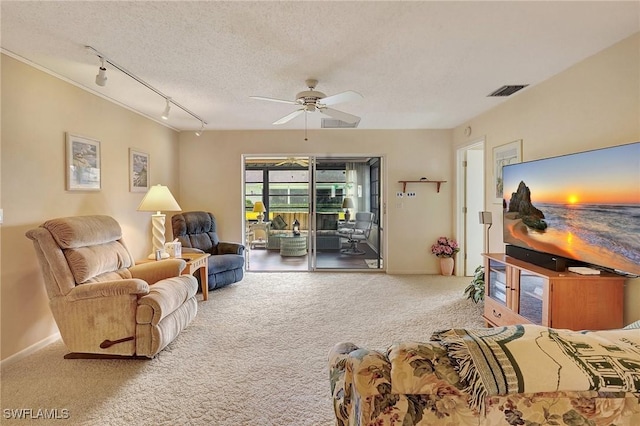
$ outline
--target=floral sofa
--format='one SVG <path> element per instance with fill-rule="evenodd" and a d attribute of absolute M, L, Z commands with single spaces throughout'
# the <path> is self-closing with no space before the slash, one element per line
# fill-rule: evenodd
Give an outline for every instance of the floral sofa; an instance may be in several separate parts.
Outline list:
<path fill-rule="evenodd" d="M 595 332 L 575 332 L 567 330 L 557 330 L 535 325 L 525 325 L 469 330 L 448 330 L 435 333 L 429 342 L 405 342 L 393 344 L 384 352 L 360 348 L 351 343 L 339 343 L 329 353 L 330 382 L 337 425 L 387 426 L 438 425 L 569 425 L 577 426 L 620 425 L 640 425 L 640 330 L 637 323 L 627 329 Z"/>

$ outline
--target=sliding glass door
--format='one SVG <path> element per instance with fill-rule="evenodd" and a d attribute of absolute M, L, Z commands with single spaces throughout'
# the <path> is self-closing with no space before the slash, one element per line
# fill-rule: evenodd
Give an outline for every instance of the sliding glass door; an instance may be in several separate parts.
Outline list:
<path fill-rule="evenodd" d="M 382 257 L 380 241 L 379 198 L 380 191 L 379 166 L 381 160 L 377 157 L 316 158 L 314 162 L 313 178 L 314 201 L 312 205 L 314 210 L 315 226 L 312 235 L 312 247 L 314 251 L 312 268 L 317 270 L 326 269 L 359 269 L 366 270 L 382 268 Z"/>
<path fill-rule="evenodd" d="M 252 271 L 274 271 L 338 269 L 382 269 L 380 201 L 380 157 L 357 158 L 279 157 L 245 157 L 245 217 L 248 253 L 248 269 Z M 261 213 L 264 220 L 258 219 Z"/>

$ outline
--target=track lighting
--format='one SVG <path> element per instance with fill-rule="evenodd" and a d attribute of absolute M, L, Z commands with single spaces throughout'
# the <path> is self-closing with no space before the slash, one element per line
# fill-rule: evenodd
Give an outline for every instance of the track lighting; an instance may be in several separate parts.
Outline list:
<path fill-rule="evenodd" d="M 169 118 L 170 106 L 170 99 L 172 98 L 166 98 L 166 105 L 161 117 L 162 119 L 166 120 Z"/>
<path fill-rule="evenodd" d="M 197 120 L 201 122 L 202 126 L 199 132 L 195 132 L 201 134 L 207 122 L 199 116 L 175 101 L 173 99 L 146 82 L 109 58 L 91 46 L 85 46 L 85 49 L 98 57 L 101 61 L 101 65 L 95 79 L 96 84 L 100 86 L 105 86 L 107 81 L 105 63 L 125 74 L 166 100 L 166 105 L 162 117 L 164 120 L 168 120 L 170 109 L 172 104 Z"/>
<path fill-rule="evenodd" d="M 95 79 L 96 84 L 100 86 L 105 86 L 107 81 L 106 73 L 106 69 L 104 65 L 105 61 L 104 58 L 100 58 L 101 60 L 101 66 L 99 67 L 99 71 Z"/>
<path fill-rule="evenodd" d="M 201 136 L 203 132 L 205 123 L 203 121 L 200 129 L 201 130 L 196 131 L 195 134 L 197 136 Z"/>

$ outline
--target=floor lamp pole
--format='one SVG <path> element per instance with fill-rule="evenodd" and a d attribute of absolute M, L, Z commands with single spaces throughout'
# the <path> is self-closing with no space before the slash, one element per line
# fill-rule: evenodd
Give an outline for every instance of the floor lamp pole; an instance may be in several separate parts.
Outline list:
<path fill-rule="evenodd" d="M 488 253 L 490 252 L 489 233 L 489 231 L 492 225 L 492 215 L 490 211 L 480 211 L 479 214 L 479 220 L 480 224 L 487 225 L 489 226 L 486 228 L 485 245 L 485 252 Z"/>

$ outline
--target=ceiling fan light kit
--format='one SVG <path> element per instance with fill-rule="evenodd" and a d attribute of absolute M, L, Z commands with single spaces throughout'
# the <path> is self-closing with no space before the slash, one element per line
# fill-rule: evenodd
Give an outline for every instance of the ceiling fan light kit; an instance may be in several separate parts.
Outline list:
<path fill-rule="evenodd" d="M 197 137 L 201 135 L 205 125 L 208 124 L 205 120 L 160 91 L 129 71 L 106 56 L 91 46 L 87 45 L 85 49 L 99 58 L 101 62 L 98 73 L 96 76 L 95 81 L 98 86 L 105 87 L 107 80 L 105 62 L 124 74 L 128 76 L 165 99 L 166 103 L 165 108 L 161 116 L 163 120 L 168 120 L 171 104 L 174 105 L 202 123 L 200 130 L 196 132 Z"/>

